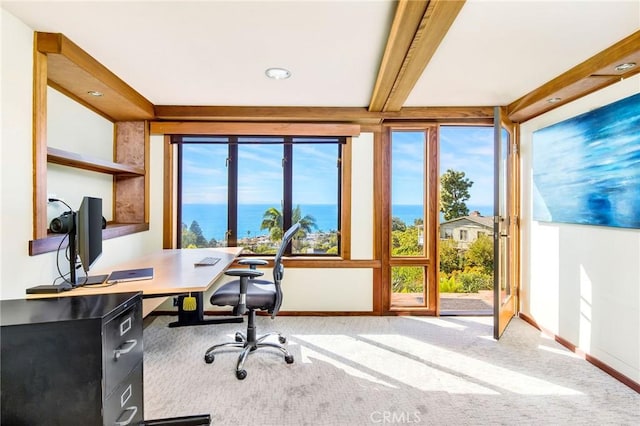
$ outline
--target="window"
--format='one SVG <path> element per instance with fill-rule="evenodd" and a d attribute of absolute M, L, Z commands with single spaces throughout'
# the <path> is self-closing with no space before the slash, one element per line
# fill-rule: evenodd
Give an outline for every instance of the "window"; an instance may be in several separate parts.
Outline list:
<path fill-rule="evenodd" d="M 460 241 L 467 241 L 468 239 L 468 231 L 466 230 L 460 230 Z"/>
<path fill-rule="evenodd" d="M 293 241 L 289 254 L 302 255 L 338 255 L 340 251 L 341 151 L 346 139 L 341 137 L 174 136 L 171 141 L 178 144 L 178 191 L 179 197 L 178 220 L 181 225 L 178 238 L 181 247 L 210 247 L 241 246 L 245 248 L 242 254 L 272 254 L 276 252 L 284 230 L 296 222 L 300 222 L 303 228 Z"/>

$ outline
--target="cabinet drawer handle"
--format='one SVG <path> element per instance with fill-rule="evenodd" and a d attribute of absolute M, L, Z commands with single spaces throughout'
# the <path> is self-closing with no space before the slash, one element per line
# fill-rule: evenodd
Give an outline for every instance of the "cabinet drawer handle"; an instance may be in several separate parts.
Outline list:
<path fill-rule="evenodd" d="M 120 348 L 114 350 L 114 356 L 116 360 L 123 354 L 129 353 L 137 344 L 137 340 L 135 339 L 131 339 L 133 340 L 128 340 L 123 343 Z"/>
<path fill-rule="evenodd" d="M 120 421 L 116 420 L 114 424 L 114 425 L 119 426 L 124 426 L 129 425 L 134 418 L 137 413 L 137 409 L 138 410 L 136 406 L 132 406 L 125 409 L 125 412 L 130 411 L 131 413 L 127 419 Z"/>

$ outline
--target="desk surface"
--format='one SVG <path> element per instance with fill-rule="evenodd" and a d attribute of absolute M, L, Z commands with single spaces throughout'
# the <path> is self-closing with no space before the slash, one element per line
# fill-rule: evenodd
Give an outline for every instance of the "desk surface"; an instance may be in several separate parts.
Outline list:
<path fill-rule="evenodd" d="M 52 294 L 30 294 L 25 298 L 32 299 L 131 292 L 142 292 L 144 296 L 159 296 L 192 292 L 204 292 L 216 281 L 233 262 L 242 250 L 242 247 L 230 247 L 226 248 L 172 249 L 163 250 L 116 265 L 112 270 L 121 270 L 154 267 L 154 278 L 150 280 L 143 280 L 117 283 L 112 285 L 105 284 L 95 286 L 79 287 L 69 291 Z M 218 257 L 222 259 L 213 266 L 194 266 L 194 263 L 205 257 Z M 112 271 L 91 270 L 89 275 L 107 274 Z"/>

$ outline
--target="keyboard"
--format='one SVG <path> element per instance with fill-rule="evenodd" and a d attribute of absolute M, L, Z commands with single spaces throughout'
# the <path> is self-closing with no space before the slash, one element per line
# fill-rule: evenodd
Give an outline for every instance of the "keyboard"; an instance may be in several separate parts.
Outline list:
<path fill-rule="evenodd" d="M 216 257 L 205 257 L 200 260 L 194 263 L 194 266 L 212 266 L 216 264 L 220 261 L 220 258 Z"/>

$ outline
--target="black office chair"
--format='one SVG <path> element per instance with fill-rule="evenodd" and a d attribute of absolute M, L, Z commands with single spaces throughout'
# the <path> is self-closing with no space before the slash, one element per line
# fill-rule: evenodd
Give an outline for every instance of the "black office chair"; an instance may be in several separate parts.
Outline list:
<path fill-rule="evenodd" d="M 282 257 L 287 246 L 300 227 L 300 223 L 296 223 L 284 233 L 281 245 L 274 259 L 273 276 L 273 281 L 255 279 L 264 274 L 255 267 L 268 263 L 262 259 L 243 259 L 239 263 L 249 265 L 250 269 L 233 269 L 225 271 L 226 275 L 238 277 L 240 279 L 225 284 L 213 292 L 209 302 L 213 305 L 222 306 L 234 306 L 234 314 L 241 315 L 248 314 L 247 335 L 240 332 L 235 333 L 235 341 L 214 345 L 207 350 L 204 357 L 206 363 L 212 363 L 214 359 L 214 351 L 219 347 L 230 346 L 243 348 L 238 360 L 236 370 L 236 377 L 241 380 L 245 378 L 248 373 L 243 368 L 244 362 L 250 353 L 262 347 L 269 347 L 279 349 L 284 355 L 284 360 L 289 364 L 294 363 L 294 358 L 283 345 L 286 343 L 286 338 L 277 332 L 269 333 L 257 338 L 255 324 L 256 310 L 266 310 L 271 314 L 272 320 L 277 314 L 282 302 L 281 282 L 284 272 Z M 279 343 L 266 342 L 263 340 L 272 335 L 277 335 Z"/>

